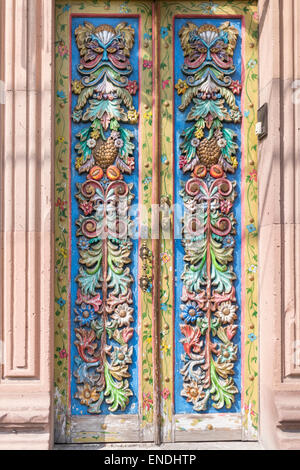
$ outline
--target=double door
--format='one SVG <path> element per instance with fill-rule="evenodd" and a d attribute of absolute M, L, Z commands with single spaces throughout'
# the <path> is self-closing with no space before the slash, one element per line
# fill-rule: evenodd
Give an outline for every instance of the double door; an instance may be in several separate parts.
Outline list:
<path fill-rule="evenodd" d="M 56 169 L 55 367 L 56 442 L 118 442 L 236 440 L 256 439 L 258 422 L 257 303 L 257 175 L 256 168 L 257 52 L 258 24 L 256 2 L 126 1 L 80 1 L 56 2 Z"/>

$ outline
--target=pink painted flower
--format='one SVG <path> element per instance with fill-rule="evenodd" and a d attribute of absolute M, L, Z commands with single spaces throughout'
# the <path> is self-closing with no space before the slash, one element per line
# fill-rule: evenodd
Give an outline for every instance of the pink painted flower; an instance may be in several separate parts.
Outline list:
<path fill-rule="evenodd" d="M 81 305 L 83 303 L 94 306 L 93 307 L 95 312 L 97 312 L 99 311 L 102 304 L 102 302 L 99 292 L 96 296 L 92 297 L 87 295 L 83 295 L 80 289 L 78 289 L 77 292 L 77 296 L 76 303 L 77 305 Z"/>
<path fill-rule="evenodd" d="M 226 330 L 226 334 L 229 340 L 230 342 L 236 334 L 238 327 L 237 325 L 233 325 L 231 324 L 227 326 Z"/>
<path fill-rule="evenodd" d="M 93 210 L 93 203 L 89 201 L 89 202 L 86 201 L 81 204 L 80 203 L 80 207 L 83 211 L 85 216 L 90 215 Z"/>
<path fill-rule="evenodd" d="M 60 359 L 65 359 L 69 356 L 68 355 L 65 349 L 61 349 L 63 350 L 60 350 L 59 355 Z"/>
<path fill-rule="evenodd" d="M 129 327 L 127 327 L 122 330 L 122 337 L 125 343 L 129 343 L 127 342 L 132 338 L 134 331 L 134 329 Z"/>
<path fill-rule="evenodd" d="M 239 95 L 241 93 L 242 87 L 241 83 L 237 80 L 236 81 L 232 81 L 232 82 L 229 88 L 231 89 L 233 93 Z"/>
<path fill-rule="evenodd" d="M 166 80 L 162 81 L 162 89 L 164 90 L 169 84 L 169 80 Z"/>
<path fill-rule="evenodd" d="M 170 395 L 170 392 L 168 388 L 164 388 L 162 392 L 161 391 L 162 398 L 166 400 Z"/>
<path fill-rule="evenodd" d="M 67 204 L 67 201 L 64 201 L 60 199 L 62 198 L 58 198 L 56 203 L 56 207 L 59 207 L 62 212 Z"/>
<path fill-rule="evenodd" d="M 259 16 L 258 12 L 254 12 L 253 15 L 253 19 L 257 24 L 259 21 Z"/>
<path fill-rule="evenodd" d="M 144 392 L 143 397 L 143 409 L 146 409 L 148 411 L 152 408 L 153 404 L 153 401 L 151 397 L 151 394 L 149 393 L 145 394 Z"/>
<path fill-rule="evenodd" d="M 187 163 L 187 159 L 185 155 L 181 155 L 179 158 L 179 167 L 180 169 L 184 168 Z"/>
<path fill-rule="evenodd" d="M 220 206 L 221 212 L 228 215 L 232 207 L 232 203 L 230 201 L 226 200 L 222 200 L 220 203 Z"/>
<path fill-rule="evenodd" d="M 251 181 L 253 181 L 257 182 L 257 172 L 258 171 L 254 170 L 250 173 L 250 177 Z"/>
<path fill-rule="evenodd" d="M 68 54 L 68 50 L 67 46 L 63 43 L 60 43 L 58 47 L 58 52 L 61 57 L 63 57 L 67 55 Z"/>
<path fill-rule="evenodd" d="M 128 86 L 127 84 L 126 88 L 131 95 L 135 95 L 136 94 L 138 89 L 138 85 L 136 81 L 128 81 Z"/>
<path fill-rule="evenodd" d="M 161 259 L 162 263 L 166 264 L 167 263 L 170 261 L 170 256 L 166 253 L 162 253 L 161 255 Z"/>
<path fill-rule="evenodd" d="M 153 68 L 152 67 L 152 61 L 148 60 L 146 60 L 144 59 L 143 63 L 143 67 L 149 69 Z"/>

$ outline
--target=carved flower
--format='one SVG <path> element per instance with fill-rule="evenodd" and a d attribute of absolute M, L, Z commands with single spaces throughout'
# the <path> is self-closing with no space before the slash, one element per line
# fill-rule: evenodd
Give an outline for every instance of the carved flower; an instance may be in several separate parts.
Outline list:
<path fill-rule="evenodd" d="M 75 321 L 79 322 L 80 326 L 82 326 L 89 325 L 91 321 L 95 320 L 97 317 L 92 306 L 87 304 L 83 303 L 80 308 L 74 310 L 77 315 Z"/>
<path fill-rule="evenodd" d="M 132 361 L 131 357 L 133 353 L 133 347 L 128 348 L 127 344 L 120 347 L 115 347 L 114 350 L 111 355 L 111 359 L 113 364 L 117 365 L 121 365 L 125 363 L 128 364 L 132 363 Z"/>
<path fill-rule="evenodd" d="M 191 141 L 191 145 L 196 148 L 197 147 L 200 145 L 200 140 L 197 138 L 193 138 Z"/>
<path fill-rule="evenodd" d="M 235 241 L 233 237 L 230 235 L 229 235 L 225 237 L 223 241 L 223 246 L 226 247 L 233 247 L 235 245 Z"/>
<path fill-rule="evenodd" d="M 77 80 L 74 80 L 72 83 L 72 92 L 77 95 L 79 95 L 84 88 L 84 86 L 81 81 Z"/>
<path fill-rule="evenodd" d="M 93 130 L 90 135 L 92 139 L 98 140 L 100 136 L 100 132 L 97 130 Z"/>
<path fill-rule="evenodd" d="M 122 329 L 122 337 L 125 343 L 129 343 L 127 342 L 132 338 L 134 331 L 134 329 L 129 327 L 125 327 L 127 328 Z"/>
<path fill-rule="evenodd" d="M 114 129 L 111 133 L 110 137 L 115 140 L 118 139 L 119 139 L 120 135 L 120 132 L 119 132 L 115 130 Z"/>
<path fill-rule="evenodd" d="M 117 306 L 112 316 L 112 318 L 118 322 L 118 326 L 120 327 L 125 326 L 129 326 L 131 322 L 133 322 L 134 321 L 132 315 L 134 309 L 130 307 L 129 306 L 129 305 L 125 303 Z"/>
<path fill-rule="evenodd" d="M 180 309 L 182 310 L 181 317 L 187 324 L 192 324 L 196 322 L 197 318 L 199 318 L 200 317 L 202 312 L 199 309 L 197 302 L 193 301 L 190 301 L 185 304 L 181 304 Z"/>
<path fill-rule="evenodd" d="M 230 342 L 236 334 L 238 327 L 237 325 L 228 325 L 226 329 L 226 333 L 227 337 L 229 340 Z"/>
<path fill-rule="evenodd" d="M 115 145 L 115 147 L 120 148 L 122 148 L 124 145 L 124 143 L 122 139 L 118 138 L 119 139 L 116 139 L 114 143 Z"/>
<path fill-rule="evenodd" d="M 222 138 L 217 141 L 217 145 L 221 148 L 225 148 L 227 145 L 227 143 L 225 139 L 223 138 Z"/>
<path fill-rule="evenodd" d="M 78 171 L 80 169 L 83 163 L 83 157 L 78 157 L 79 158 L 76 158 L 75 167 Z"/>
<path fill-rule="evenodd" d="M 184 168 L 184 167 L 187 163 L 187 159 L 185 155 L 181 155 L 179 158 L 179 167 L 180 169 Z"/>
<path fill-rule="evenodd" d="M 137 111 L 133 109 L 134 110 L 129 110 L 127 115 L 128 117 L 129 122 L 132 124 L 136 124 L 138 121 L 138 116 L 139 116 Z"/>
<path fill-rule="evenodd" d="M 201 385 L 197 384 L 197 382 L 195 381 L 191 381 L 193 382 L 183 384 L 183 390 L 181 391 L 181 395 L 187 398 L 187 402 L 191 402 L 194 404 L 200 399 L 204 398 L 205 394 Z"/>
<path fill-rule="evenodd" d="M 83 237 L 80 237 L 77 243 L 78 246 L 80 250 L 88 250 L 90 246 L 89 245 L 88 239 L 86 237 L 82 236 Z"/>
<path fill-rule="evenodd" d="M 238 166 L 238 162 L 236 158 L 235 157 L 231 157 L 231 163 L 234 169 L 236 169 Z"/>
<path fill-rule="evenodd" d="M 219 307 L 216 313 L 216 315 L 220 320 L 222 324 L 231 324 L 237 319 L 236 310 L 239 308 L 235 305 L 234 305 L 229 301 L 227 302 L 222 302 Z"/>
<path fill-rule="evenodd" d="M 188 88 L 188 86 L 186 82 L 181 79 L 180 78 L 175 86 L 175 87 L 177 91 L 178 95 L 184 94 Z"/>
<path fill-rule="evenodd" d="M 99 397 L 99 395 L 96 389 L 92 388 L 91 388 L 89 384 L 84 384 L 83 386 L 79 385 L 77 388 L 77 392 L 74 397 L 79 399 L 81 404 L 84 405 L 88 406 L 91 404 L 90 403 L 98 401 Z"/>
<path fill-rule="evenodd" d="M 131 95 L 135 95 L 138 89 L 138 86 L 136 81 L 128 81 L 128 84 L 126 88 Z"/>
<path fill-rule="evenodd" d="M 230 214 L 229 213 L 232 207 L 232 203 L 228 200 L 222 200 L 220 203 L 220 208 L 222 213 L 226 214 Z"/>
<path fill-rule="evenodd" d="M 231 89 L 233 93 L 239 95 L 241 93 L 242 87 L 241 83 L 237 80 L 238 81 L 232 81 L 232 82 L 229 88 Z"/>
<path fill-rule="evenodd" d="M 220 344 L 220 347 L 219 351 L 218 360 L 219 363 L 223 363 L 237 360 L 237 345 L 233 345 L 232 343 L 227 343 L 229 344 Z"/>
<path fill-rule="evenodd" d="M 87 146 L 91 149 L 95 148 L 96 144 L 96 140 L 92 138 L 87 141 Z"/>
<path fill-rule="evenodd" d="M 93 203 L 89 201 L 84 201 L 84 202 L 80 204 L 80 207 L 84 213 L 85 216 L 90 215 L 93 210 Z"/>
<path fill-rule="evenodd" d="M 204 135 L 204 132 L 202 128 L 197 128 L 197 129 L 194 134 L 197 139 L 202 139 Z"/>

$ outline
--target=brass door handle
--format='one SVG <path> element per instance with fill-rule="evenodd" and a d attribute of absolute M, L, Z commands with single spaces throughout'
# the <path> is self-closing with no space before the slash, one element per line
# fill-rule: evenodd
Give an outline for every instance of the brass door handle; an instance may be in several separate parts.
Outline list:
<path fill-rule="evenodd" d="M 140 250 L 140 257 L 142 261 L 142 267 L 143 273 L 141 277 L 140 278 L 140 287 L 144 293 L 147 291 L 150 285 L 151 280 L 147 274 L 148 262 L 150 259 L 151 252 L 149 248 L 147 246 L 147 242 L 144 240 L 142 243 Z"/>

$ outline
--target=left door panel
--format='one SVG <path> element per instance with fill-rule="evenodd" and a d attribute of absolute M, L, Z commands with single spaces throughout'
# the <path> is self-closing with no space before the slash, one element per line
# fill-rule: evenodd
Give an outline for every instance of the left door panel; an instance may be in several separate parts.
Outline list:
<path fill-rule="evenodd" d="M 138 281 L 142 274 L 151 275 L 151 266 L 144 272 L 139 259 L 141 227 L 149 226 L 147 218 L 147 205 L 151 205 L 152 115 L 152 44 L 151 40 L 152 6 L 150 2 L 130 2 L 130 9 L 122 2 L 73 1 L 68 4 L 57 2 L 56 7 L 56 151 L 56 271 L 55 275 L 56 303 L 55 403 L 56 413 L 56 442 L 141 441 L 151 439 L 142 415 L 141 397 L 152 384 L 150 371 L 144 384 L 140 368 L 141 359 L 150 361 L 151 349 L 143 350 L 148 345 L 142 345 L 138 333 L 149 316 L 151 322 L 152 295 L 150 281 L 148 288 L 141 290 Z M 141 211 L 140 200 L 146 205 L 146 210 Z M 143 240 L 149 238 L 143 229 Z"/>

